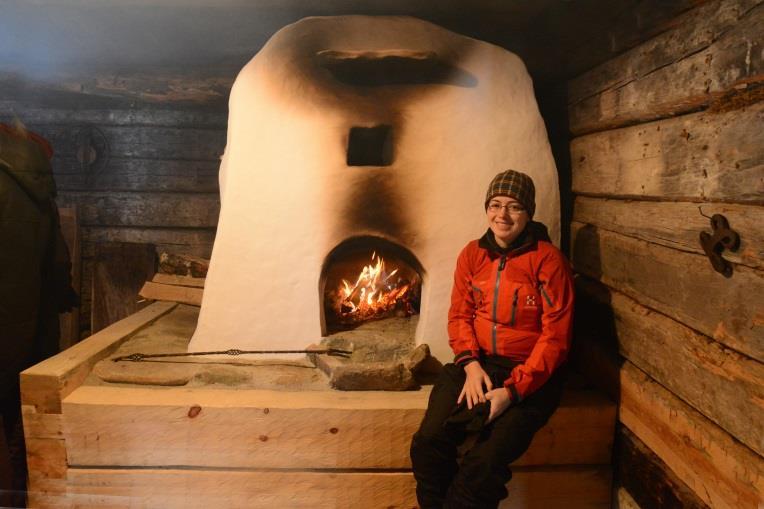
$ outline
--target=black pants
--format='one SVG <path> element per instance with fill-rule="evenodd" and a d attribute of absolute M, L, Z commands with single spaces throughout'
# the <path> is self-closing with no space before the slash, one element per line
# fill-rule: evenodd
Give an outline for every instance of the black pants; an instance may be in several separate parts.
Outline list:
<path fill-rule="evenodd" d="M 473 447 L 464 455 L 461 464 L 457 464 L 457 447 L 464 442 L 467 436 L 466 428 L 476 422 L 453 418 L 464 409 L 457 409 L 456 402 L 466 378 L 463 368 L 448 363 L 444 368 L 430 395 L 428 408 L 419 429 L 412 439 L 411 454 L 414 475 L 417 482 L 417 499 L 422 509 L 449 508 L 467 509 L 472 508 L 494 508 L 508 495 L 505 486 L 512 476 L 509 465 L 527 450 L 534 435 L 548 420 L 559 404 L 564 376 L 560 369 L 537 391 L 519 403 L 511 405 L 506 411 L 492 422 L 483 426 Z M 490 377 L 495 388 L 501 386 L 515 364 L 505 357 L 489 356 L 481 361 L 483 368 Z"/>

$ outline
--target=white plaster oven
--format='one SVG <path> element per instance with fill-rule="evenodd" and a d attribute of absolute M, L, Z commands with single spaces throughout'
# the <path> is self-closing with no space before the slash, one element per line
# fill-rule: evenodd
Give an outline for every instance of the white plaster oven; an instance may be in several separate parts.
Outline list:
<path fill-rule="evenodd" d="M 517 56 L 497 46 L 465 37 L 415 18 L 345 16 L 304 19 L 279 31 L 239 73 L 230 95 L 227 145 L 220 169 L 221 213 L 197 328 L 188 348 L 192 351 L 227 349 L 300 349 L 318 341 L 324 332 L 322 274 L 328 255 L 341 245 L 356 238 L 382 239 L 414 257 L 423 278 L 420 315 L 415 337 L 417 343 L 428 342 L 434 355 L 444 362 L 452 357 L 447 345 L 446 320 L 456 256 L 467 241 L 480 236 L 486 228 L 483 204 L 485 189 L 495 173 L 512 167 L 530 174 L 537 184 L 537 219 L 548 225 L 553 240 L 559 240 L 559 194 L 556 168 L 527 71 Z"/>

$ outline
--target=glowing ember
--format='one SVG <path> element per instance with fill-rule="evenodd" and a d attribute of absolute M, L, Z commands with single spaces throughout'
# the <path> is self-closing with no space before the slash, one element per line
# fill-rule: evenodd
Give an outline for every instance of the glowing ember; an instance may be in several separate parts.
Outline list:
<path fill-rule="evenodd" d="M 370 264 L 363 267 L 354 284 L 343 278 L 338 289 L 330 296 L 332 307 L 341 323 L 355 323 L 373 318 L 378 318 L 395 314 L 399 316 L 410 316 L 416 312 L 412 304 L 416 287 L 417 281 L 408 281 L 396 276 L 398 272 L 397 268 L 387 273 L 384 259 L 374 252 Z"/>

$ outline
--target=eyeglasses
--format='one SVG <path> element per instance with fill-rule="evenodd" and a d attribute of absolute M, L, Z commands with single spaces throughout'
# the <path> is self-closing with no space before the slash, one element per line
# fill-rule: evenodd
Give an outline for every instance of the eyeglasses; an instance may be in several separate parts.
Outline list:
<path fill-rule="evenodd" d="M 502 209 L 506 208 L 509 213 L 513 215 L 519 215 L 526 211 L 525 207 L 518 203 L 514 203 L 502 204 L 498 202 L 491 202 L 488 206 L 488 210 L 493 213 L 499 213 Z"/>

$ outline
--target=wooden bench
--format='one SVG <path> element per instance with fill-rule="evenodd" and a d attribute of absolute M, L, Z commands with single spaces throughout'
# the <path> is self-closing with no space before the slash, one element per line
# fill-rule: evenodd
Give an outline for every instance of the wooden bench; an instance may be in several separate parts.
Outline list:
<path fill-rule="evenodd" d="M 228 388 L 94 385 L 83 383 L 97 361 L 111 354 L 134 333 L 156 321 L 172 320 L 176 304 L 156 303 L 22 373 L 22 396 L 29 469 L 29 507 L 200 508 L 415 507 L 414 481 L 410 471 L 409 444 L 426 407 L 429 388 L 406 392 L 345 392 L 329 390 L 295 392 Z M 560 409 L 536 437 L 530 449 L 513 467 L 514 476 L 509 486 L 511 495 L 501 508 L 607 508 L 610 503 L 611 453 L 616 407 L 603 396 L 591 391 L 567 391 Z"/>

